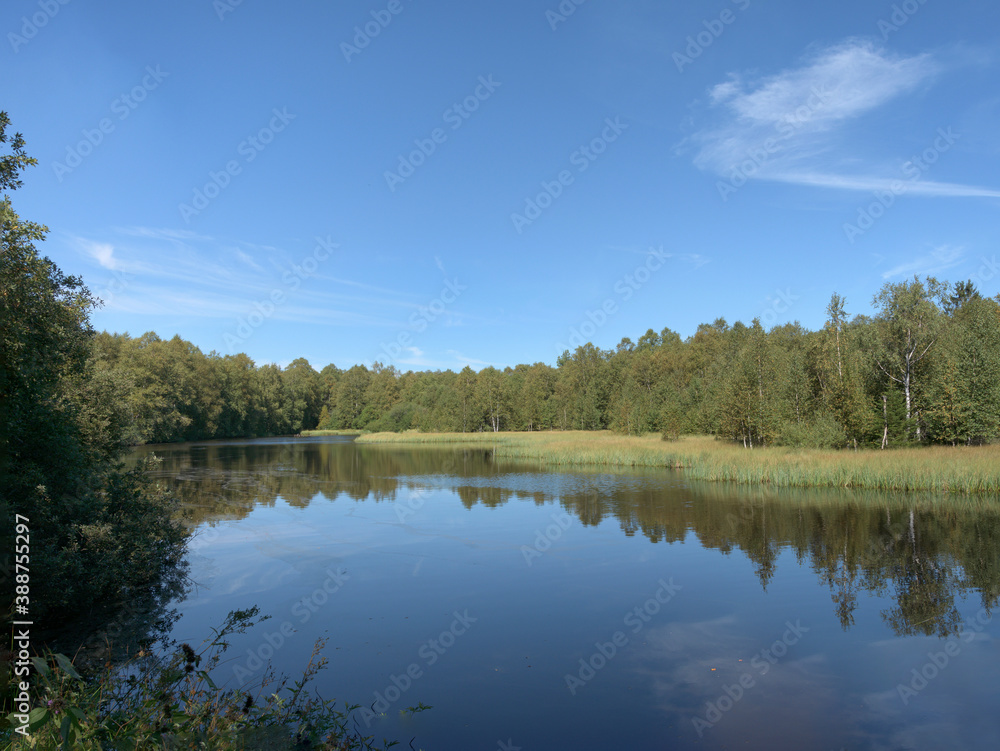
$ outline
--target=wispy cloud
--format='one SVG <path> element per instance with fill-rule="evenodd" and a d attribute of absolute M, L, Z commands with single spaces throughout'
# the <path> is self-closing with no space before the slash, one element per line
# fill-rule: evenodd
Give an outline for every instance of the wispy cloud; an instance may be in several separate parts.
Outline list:
<path fill-rule="evenodd" d="M 711 258 L 698 253 L 684 253 L 664 252 L 662 244 L 659 248 L 649 247 L 608 245 L 608 249 L 616 252 L 627 253 L 647 257 L 654 251 L 660 256 L 669 259 L 673 259 L 692 266 L 695 270 L 711 262 Z"/>
<path fill-rule="evenodd" d="M 965 249 L 959 246 L 942 245 L 935 248 L 932 252 L 896 266 L 882 273 L 882 279 L 890 279 L 899 277 L 922 276 L 928 276 L 940 273 L 959 265 L 965 258 Z"/>
<path fill-rule="evenodd" d="M 111 243 L 96 242 L 81 238 L 76 238 L 76 242 L 82 251 L 97 262 L 103 268 L 114 271 L 120 267 L 119 261 L 114 256 L 114 247 Z"/>
<path fill-rule="evenodd" d="M 262 267 L 254 260 L 252 256 L 237 248 L 233 251 L 237 258 L 245 264 L 258 271 L 263 271 Z"/>
<path fill-rule="evenodd" d="M 224 241 L 187 231 L 140 227 L 115 228 L 113 237 L 98 240 L 76 237 L 69 238 L 78 251 L 96 261 L 102 267 L 125 275 L 126 283 L 105 301 L 105 309 L 119 313 L 157 317 L 167 314 L 231 320 L 247 316 L 258 302 L 271 300 L 274 293 L 281 292 L 288 302 L 275 306 L 270 318 L 292 322 L 350 327 L 366 326 L 398 329 L 401 315 L 420 307 L 416 295 L 325 274 L 337 268 L 332 258 L 310 275 L 300 269 L 307 252 L 293 253 L 288 250 L 228 239 Z"/>
<path fill-rule="evenodd" d="M 771 175 L 760 175 L 761 179 L 773 180 L 802 185 L 869 192 L 879 190 L 896 192 L 900 184 L 900 177 L 853 176 L 813 173 L 778 173 Z M 911 195 L 950 197 L 973 197 L 1000 198 L 1000 190 L 990 188 L 952 183 L 920 180 L 905 183 L 905 192 Z"/>
<path fill-rule="evenodd" d="M 694 149 L 693 160 L 698 168 L 727 177 L 738 174 L 740 180 L 754 179 L 852 191 L 886 190 L 900 179 L 899 168 L 866 174 L 854 173 L 860 155 L 850 137 L 859 135 L 858 122 L 891 102 L 932 83 L 944 68 L 931 54 L 897 55 L 864 40 L 852 39 L 814 52 L 796 67 L 760 79 L 736 72 L 708 91 L 709 115 L 718 119 L 691 136 L 680 149 Z M 917 196 L 1000 197 L 1000 190 L 975 186 L 921 180 L 908 186 L 908 192 Z"/>
<path fill-rule="evenodd" d="M 154 239 L 159 239 L 176 240 L 188 242 L 200 241 L 202 242 L 209 241 L 214 242 L 214 238 L 186 230 L 181 230 L 161 228 L 154 228 L 131 226 L 129 227 L 115 227 L 114 232 L 121 234 L 136 237 L 140 237 Z"/>
<path fill-rule="evenodd" d="M 455 350 L 447 350 L 447 354 L 452 356 L 459 366 L 463 367 L 466 365 L 484 367 L 495 366 L 497 364 L 468 357 Z"/>

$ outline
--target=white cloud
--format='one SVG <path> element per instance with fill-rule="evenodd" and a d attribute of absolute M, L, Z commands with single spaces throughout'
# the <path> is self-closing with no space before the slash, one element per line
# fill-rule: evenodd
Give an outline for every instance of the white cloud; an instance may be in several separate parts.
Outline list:
<path fill-rule="evenodd" d="M 214 238 L 186 230 L 181 230 L 160 228 L 134 227 L 115 227 L 114 230 L 119 233 L 131 236 L 155 239 L 165 239 L 169 240 L 214 242 Z"/>
<path fill-rule="evenodd" d="M 262 267 L 254 260 L 252 256 L 237 248 L 234 251 L 237 258 L 245 264 L 258 271 L 263 271 Z"/>
<path fill-rule="evenodd" d="M 882 273 L 882 279 L 889 279 L 897 277 L 928 276 L 937 274 L 957 266 L 964 260 L 965 254 L 964 248 L 959 246 L 942 245 L 934 249 L 931 253 L 898 265 Z"/>
<path fill-rule="evenodd" d="M 79 238 L 76 240 L 85 253 L 98 262 L 101 267 L 111 270 L 115 270 L 120 267 L 119 261 L 114 256 L 114 247 L 109 243 L 100 243 Z"/>
<path fill-rule="evenodd" d="M 695 147 L 693 162 L 701 169 L 725 176 L 854 191 L 887 190 L 901 179 L 897 168 L 892 173 L 860 175 L 848 173 L 860 157 L 847 141 L 847 128 L 885 105 L 930 83 L 942 69 L 929 53 L 907 56 L 895 55 L 864 40 L 853 39 L 815 52 L 799 66 L 762 79 L 750 80 L 738 73 L 709 89 L 710 108 L 719 113 L 721 120 L 691 136 L 686 145 Z M 968 197 L 1000 197 L 1000 190 L 959 184 L 918 180 L 907 183 L 907 192 L 914 195 Z"/>
<path fill-rule="evenodd" d="M 713 88 L 713 99 L 718 103 L 726 103 L 743 123 L 776 125 L 783 122 L 796 123 L 800 118 L 800 108 L 811 107 L 808 118 L 811 129 L 829 128 L 833 124 L 865 113 L 916 87 L 937 72 L 937 66 L 927 54 L 896 58 L 864 41 L 850 40 L 822 51 L 803 67 L 786 71 L 766 79 L 749 91 L 738 77 Z"/>
<path fill-rule="evenodd" d="M 463 368 L 467 365 L 474 368 L 477 366 L 481 368 L 492 366 L 497 367 L 502 367 L 490 362 L 468 357 L 455 350 L 448 349 L 446 353 L 452 356 L 459 367 Z"/>
<path fill-rule="evenodd" d="M 903 180 L 898 177 L 850 176 L 816 173 L 802 173 L 786 172 L 759 176 L 764 179 L 786 182 L 794 184 L 869 192 L 878 190 L 915 195 L 949 197 L 973 197 L 1000 198 L 1000 190 L 969 185 L 921 180 L 917 181 Z"/>
<path fill-rule="evenodd" d="M 116 229 L 111 242 L 100 242 L 68 235 L 68 240 L 78 252 L 96 260 L 102 267 L 116 272 L 103 294 L 107 310 L 126 315 L 158 317 L 168 314 L 233 321 L 252 313 L 256 303 L 269 301 L 276 290 L 287 297 L 268 318 L 289 322 L 350 327 L 400 328 L 405 312 L 418 309 L 412 292 L 387 289 L 366 283 L 324 274 L 337 268 L 332 260 L 306 278 L 293 277 L 301 281 L 297 287 L 288 282 L 290 270 L 305 255 L 238 240 L 222 241 L 182 230 L 129 227 Z M 120 242 L 125 243 L 125 259 L 117 258 L 123 247 Z M 123 287 L 118 275 L 127 274 Z"/>

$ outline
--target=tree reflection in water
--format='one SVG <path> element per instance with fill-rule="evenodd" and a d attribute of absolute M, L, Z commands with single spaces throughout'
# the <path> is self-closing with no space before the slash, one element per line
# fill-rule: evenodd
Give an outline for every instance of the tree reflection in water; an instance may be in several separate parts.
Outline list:
<path fill-rule="evenodd" d="M 686 481 L 682 472 L 640 469 L 560 472 L 530 464 L 496 462 L 483 449 L 401 448 L 356 445 L 348 440 L 312 439 L 274 439 L 151 447 L 163 460 L 159 473 L 183 501 L 185 522 L 193 527 L 244 518 L 256 505 L 273 506 L 279 497 L 295 508 L 339 497 L 390 503 L 419 487 L 451 488 L 464 506 L 498 507 L 514 499 L 528 499 L 538 504 L 557 502 L 587 527 L 614 517 L 626 535 L 642 534 L 653 542 L 679 542 L 692 532 L 703 546 L 727 553 L 739 549 L 750 558 L 763 588 L 768 587 L 782 550 L 793 550 L 801 563 L 808 563 L 831 592 L 834 609 L 844 629 L 851 628 L 860 592 L 889 597 L 895 604 L 881 615 L 896 635 L 956 635 L 961 622 L 955 598 L 978 591 L 984 609 L 991 611 L 1000 596 L 1000 502 L 997 498 L 905 495 L 843 490 L 778 490 Z"/>

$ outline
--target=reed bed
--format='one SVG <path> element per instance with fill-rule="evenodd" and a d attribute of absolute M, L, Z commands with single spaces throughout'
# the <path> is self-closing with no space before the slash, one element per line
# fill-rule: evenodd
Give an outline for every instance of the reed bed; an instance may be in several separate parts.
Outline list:
<path fill-rule="evenodd" d="M 892 450 L 822 450 L 775 447 L 751 450 L 704 436 L 690 436 L 666 443 L 656 435 L 629 437 L 606 432 L 556 431 L 529 433 L 375 433 L 357 438 L 359 444 L 405 444 L 467 446 L 492 449 L 496 458 L 538 461 L 550 465 L 581 465 L 679 468 L 691 479 L 767 485 L 775 487 L 826 487 L 859 488 L 887 491 L 929 491 L 953 494 L 1000 494 L 1000 446 L 964 447 L 922 447 Z"/>

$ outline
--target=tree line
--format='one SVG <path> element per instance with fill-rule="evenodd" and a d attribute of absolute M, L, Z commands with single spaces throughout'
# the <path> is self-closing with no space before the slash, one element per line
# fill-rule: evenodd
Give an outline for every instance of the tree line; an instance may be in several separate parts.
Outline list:
<path fill-rule="evenodd" d="M 93 337 L 93 373 L 119 385 L 131 417 L 132 440 L 136 443 L 289 434 L 313 428 L 382 431 L 613 430 L 624 434 L 663 433 L 666 439 L 687 433 L 710 434 L 747 446 L 884 447 L 924 443 L 977 444 L 1000 438 L 1000 301 L 982 296 L 972 283 L 914 279 L 885 284 L 873 300 L 875 315 L 849 315 L 843 297 L 832 295 L 823 327 L 812 332 L 793 322 L 765 330 L 759 320 L 731 325 L 721 318 L 702 325 L 687 340 L 668 328 L 621 341 L 614 349 L 601 349 L 589 343 L 562 354 L 554 366 L 543 363 L 497 368 L 403 372 L 391 365 L 314 368 L 302 358 L 283 369 L 271 364 L 258 366 L 246 355 L 205 354 L 178 336 L 166 341 L 151 333 L 137 338 L 107 332 Z"/>

